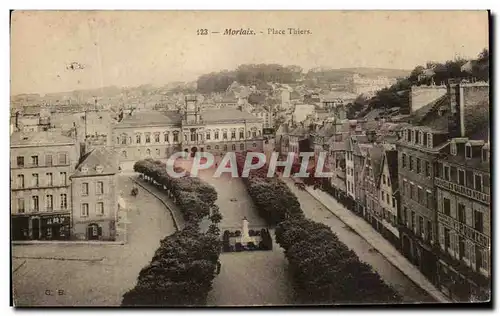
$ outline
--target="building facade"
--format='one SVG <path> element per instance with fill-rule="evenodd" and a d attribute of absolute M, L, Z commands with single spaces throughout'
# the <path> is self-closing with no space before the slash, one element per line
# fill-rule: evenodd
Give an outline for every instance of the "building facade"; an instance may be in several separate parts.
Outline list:
<path fill-rule="evenodd" d="M 82 160 L 71 177 L 72 185 L 72 234 L 75 239 L 82 240 L 115 240 L 118 205 L 118 160 L 115 153 L 112 149 L 104 148 L 98 148 L 83 156 Z"/>
<path fill-rule="evenodd" d="M 454 138 L 447 147 L 442 150 L 443 154 L 438 161 L 436 178 L 437 194 L 439 250 L 438 271 L 438 283 L 441 290 L 451 298 L 457 301 L 468 301 L 490 297 L 491 281 L 491 234 L 490 155 L 489 144 L 481 140 L 470 140 L 466 138 Z"/>
<path fill-rule="evenodd" d="M 57 132 L 14 132 L 11 136 L 10 158 L 11 198 L 12 240 L 62 240 L 70 238 L 71 224 L 71 187 L 69 177 L 73 171 L 79 156 L 77 146 L 74 139 L 64 136 Z"/>

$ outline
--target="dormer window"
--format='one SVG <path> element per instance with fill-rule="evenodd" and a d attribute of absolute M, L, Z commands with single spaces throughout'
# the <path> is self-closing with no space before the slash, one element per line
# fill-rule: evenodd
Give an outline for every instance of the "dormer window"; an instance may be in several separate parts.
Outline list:
<path fill-rule="evenodd" d="M 427 146 L 428 148 L 432 148 L 433 146 L 433 140 L 432 133 L 427 133 Z"/>
<path fill-rule="evenodd" d="M 416 143 L 415 138 L 416 140 L 415 134 L 415 130 L 412 130 L 411 133 L 411 142 Z"/>
<path fill-rule="evenodd" d="M 489 160 L 489 152 L 488 148 L 483 148 L 482 151 L 482 161 L 484 162 L 488 162 Z"/>
<path fill-rule="evenodd" d="M 419 131 L 419 141 L 420 145 L 424 146 L 422 145 L 424 145 L 424 140 L 425 136 L 423 132 L 421 131 Z"/>
<path fill-rule="evenodd" d="M 86 166 L 82 166 L 81 168 L 81 172 L 86 173 L 88 172 L 88 167 Z"/>
<path fill-rule="evenodd" d="M 455 156 L 457 153 L 457 148 L 456 143 L 452 142 L 450 145 L 450 150 L 451 154 Z"/>
<path fill-rule="evenodd" d="M 98 173 L 102 173 L 103 171 L 103 166 L 99 165 L 97 166 L 96 167 L 96 172 Z"/>
<path fill-rule="evenodd" d="M 467 159 L 471 159 L 472 157 L 472 146 L 470 144 L 466 144 L 465 149 L 465 155 Z"/>
<path fill-rule="evenodd" d="M 419 131 L 415 131 L 415 144 L 420 144 L 420 135 L 421 135 Z"/>

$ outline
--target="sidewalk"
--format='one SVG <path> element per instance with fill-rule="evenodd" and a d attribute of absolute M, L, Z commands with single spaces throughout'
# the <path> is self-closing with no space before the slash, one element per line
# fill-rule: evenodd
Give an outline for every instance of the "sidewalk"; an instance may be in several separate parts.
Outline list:
<path fill-rule="evenodd" d="M 363 219 L 355 215 L 345 208 L 327 193 L 320 190 L 314 190 L 310 187 L 306 187 L 307 192 L 320 202 L 332 213 L 336 216 L 343 222 L 354 230 L 357 234 L 363 238 L 392 264 L 416 284 L 426 291 L 439 302 L 444 303 L 450 303 L 450 301 L 413 265 L 396 249 Z"/>

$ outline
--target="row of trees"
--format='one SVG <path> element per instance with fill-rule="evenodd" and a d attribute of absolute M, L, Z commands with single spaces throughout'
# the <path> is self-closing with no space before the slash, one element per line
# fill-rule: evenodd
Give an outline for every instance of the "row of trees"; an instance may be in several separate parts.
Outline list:
<path fill-rule="evenodd" d="M 213 187 L 197 178 L 187 176 L 180 178 L 173 178 L 168 175 L 165 164 L 159 161 L 147 159 L 135 163 L 134 170 L 142 174 L 144 178 L 154 183 L 161 188 L 175 201 L 187 223 L 183 229 L 167 237 L 160 241 L 160 246 L 156 251 L 149 265 L 141 270 L 135 287 L 123 295 L 122 306 L 171 306 L 204 305 L 216 274 L 221 247 L 219 236 L 220 231 L 217 225 L 223 218 L 215 204 L 217 193 Z M 205 216 L 209 216 L 212 222 L 206 234 L 200 232 L 199 223 Z M 177 173 L 181 171 L 179 167 L 175 167 Z"/>
<path fill-rule="evenodd" d="M 377 303 L 398 302 L 402 299 L 393 288 L 384 283 L 379 274 L 373 270 L 371 266 L 359 260 L 358 256 L 343 243 L 338 238 L 328 226 L 305 218 L 299 202 L 296 197 L 282 180 L 278 178 L 267 178 L 267 164 L 262 168 L 251 171 L 249 177 L 244 180 L 249 194 L 256 205 L 261 215 L 271 224 L 277 224 L 276 231 L 276 241 L 284 250 L 291 267 L 297 288 L 298 299 L 304 304 L 319 303 L 325 304 L 340 303 Z M 237 157 L 238 172 L 241 176 L 246 155 L 240 153 Z"/>
<path fill-rule="evenodd" d="M 284 250 L 297 286 L 297 293 L 302 303 L 307 304 L 358 303 L 392 303 L 401 301 L 401 296 L 391 287 L 385 283 L 377 272 L 373 271 L 372 267 L 366 263 L 359 260 L 358 256 L 343 243 L 337 237 L 328 226 L 300 217 L 294 217 L 280 223 L 276 229 L 276 241 Z"/>
<path fill-rule="evenodd" d="M 272 89 L 265 84 L 268 82 L 293 83 L 302 76 L 302 68 L 298 66 L 285 66 L 277 64 L 245 64 L 232 71 L 225 70 L 220 72 L 215 72 L 203 75 L 198 78 L 197 83 L 198 92 L 203 93 L 222 92 L 226 91 L 227 87 L 235 81 L 243 85 L 256 85 L 259 90 Z"/>
<path fill-rule="evenodd" d="M 267 178 L 268 166 L 267 164 L 261 168 L 257 169 L 251 171 L 248 177 L 243 177 L 248 192 L 255 204 L 258 210 L 260 216 L 264 218 L 269 224 L 274 225 L 291 216 L 302 215 L 300 204 L 295 196 L 281 179 L 275 177 L 271 178 Z M 246 158 L 246 154 L 237 154 L 236 159 L 239 174 L 241 175 Z M 256 157 L 252 163 L 256 163 Z"/>

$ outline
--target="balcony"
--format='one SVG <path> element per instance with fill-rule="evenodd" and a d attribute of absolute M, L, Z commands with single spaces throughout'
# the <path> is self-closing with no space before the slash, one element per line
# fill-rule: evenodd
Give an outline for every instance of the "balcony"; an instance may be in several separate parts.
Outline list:
<path fill-rule="evenodd" d="M 456 193 L 475 200 L 490 206 L 490 195 L 475 190 L 464 186 L 438 178 L 435 178 L 435 184 L 439 187 Z"/>
<path fill-rule="evenodd" d="M 477 244 L 485 248 L 490 248 L 490 238 L 484 234 L 483 234 L 469 226 L 456 220 L 453 218 L 442 213 L 438 213 L 438 222 L 443 225 L 458 232 L 462 236 L 473 241 Z"/>

